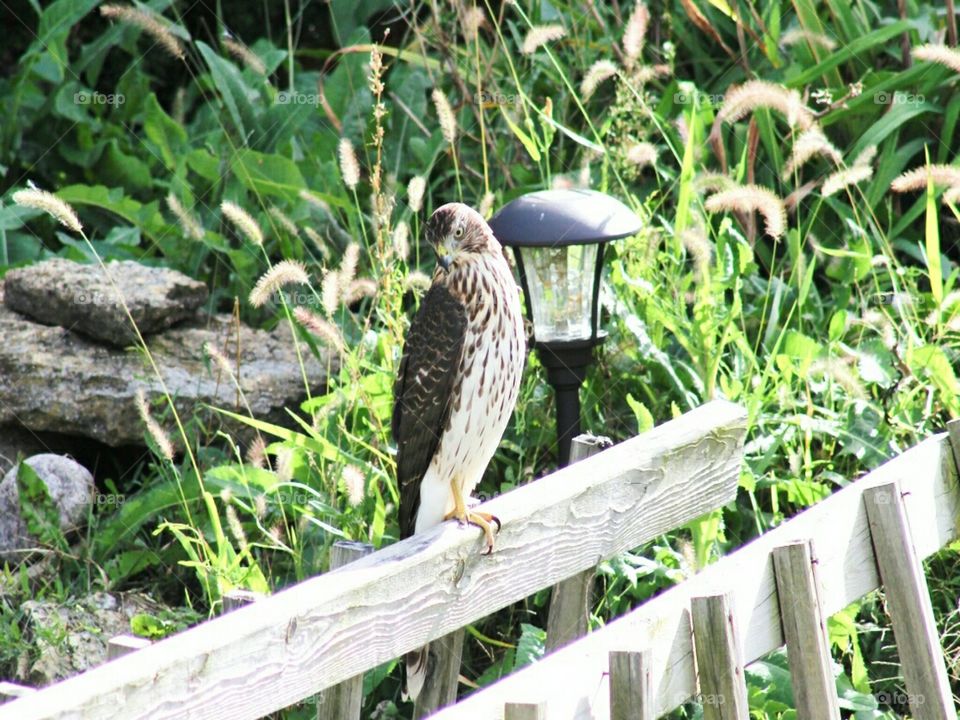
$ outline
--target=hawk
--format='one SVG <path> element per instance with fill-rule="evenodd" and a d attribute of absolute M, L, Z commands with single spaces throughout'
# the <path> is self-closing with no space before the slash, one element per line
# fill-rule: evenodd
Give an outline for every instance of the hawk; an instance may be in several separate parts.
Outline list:
<path fill-rule="evenodd" d="M 407 333 L 395 386 L 392 431 L 397 447 L 397 472 L 400 495 L 399 519 L 401 540 L 453 518 L 479 526 L 484 532 L 487 554 L 493 549 L 495 517 L 468 509 L 467 498 L 479 482 L 500 441 L 516 402 L 525 358 L 525 333 L 518 289 L 502 248 L 482 216 L 462 203 L 449 203 L 436 210 L 425 225 L 425 238 L 435 247 L 439 261 L 432 282 Z M 416 698 L 427 674 L 428 647 L 407 654 L 407 695 Z"/>

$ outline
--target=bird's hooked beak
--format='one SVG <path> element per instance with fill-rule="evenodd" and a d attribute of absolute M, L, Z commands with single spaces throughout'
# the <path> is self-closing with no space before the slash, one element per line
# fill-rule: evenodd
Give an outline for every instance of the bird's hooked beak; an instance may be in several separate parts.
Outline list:
<path fill-rule="evenodd" d="M 453 259 L 451 255 L 447 254 L 438 254 L 438 264 L 442 267 L 445 272 L 448 272 L 452 263 Z"/>

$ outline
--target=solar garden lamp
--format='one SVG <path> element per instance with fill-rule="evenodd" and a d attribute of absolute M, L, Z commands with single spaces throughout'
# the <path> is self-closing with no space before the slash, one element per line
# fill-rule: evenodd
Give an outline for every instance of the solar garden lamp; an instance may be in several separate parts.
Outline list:
<path fill-rule="evenodd" d="M 603 193 L 587 190 L 550 190 L 526 194 L 505 205 L 488 223 L 501 244 L 513 248 L 528 315 L 533 327 L 533 343 L 556 397 L 559 464 L 564 467 L 569 461 L 572 439 L 580 433 L 580 389 L 593 358 L 593 348 L 605 340 L 606 334 L 599 326 L 599 295 L 606 244 L 611 241 L 635 234 L 641 229 L 641 219 L 619 200 Z"/>

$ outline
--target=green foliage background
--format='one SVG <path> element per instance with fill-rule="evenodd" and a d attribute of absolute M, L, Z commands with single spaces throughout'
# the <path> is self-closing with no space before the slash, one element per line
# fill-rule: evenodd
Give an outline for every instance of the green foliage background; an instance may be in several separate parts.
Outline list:
<path fill-rule="evenodd" d="M 328 547 L 340 537 L 382 544 L 395 540 L 397 493 L 387 424 L 401 339 L 432 259 L 418 232 L 431 209 L 453 199 L 496 208 L 525 191 L 584 184 L 620 197 L 644 218 L 644 231 L 616 245 L 602 296 L 609 339 L 584 389 L 584 427 L 621 440 L 718 396 L 746 406 L 751 427 L 738 499 L 723 511 L 601 565 L 593 616 L 599 626 L 930 435 L 959 413 L 956 207 L 940 202 L 943 186 L 894 195 L 889 184 L 905 170 L 955 160 L 960 109 L 956 70 L 913 59 L 903 49 L 942 41 L 952 25 L 939 3 L 838 1 L 652 1 L 643 47 L 622 42 L 633 3 L 517 2 L 221 2 L 213 5 L 157 0 L 134 5 L 179 42 L 184 58 L 176 58 L 142 27 L 101 17 L 96 0 L 11 3 L 0 92 L 5 113 L 0 139 L 0 272 L 57 255 L 84 261 L 129 258 L 174 267 L 209 283 L 211 310 L 231 312 L 256 325 L 292 324 L 303 351 L 326 359 L 336 349 L 292 319 L 293 306 L 303 306 L 334 323 L 346 349 L 327 393 L 291 410 L 300 419 L 297 431 L 257 425 L 269 448 L 259 467 L 206 416 L 184 419 L 182 461 L 155 460 L 132 478 L 107 478 L 126 502 L 95 513 L 86 536 L 61 556 L 58 579 L 37 587 L 9 576 L 21 593 L 65 597 L 94 588 L 146 588 L 171 603 L 214 613 L 230 587 L 271 591 L 326 569 Z M 829 621 L 843 708 L 858 718 L 891 717 L 907 710 L 880 594 L 866 598 Z M 487 495 L 529 481 L 555 467 L 552 400 L 532 355 L 514 420 L 480 490 Z M 547 596 L 543 592 L 470 628 L 463 674 L 481 686 L 542 654 Z M 787 169 L 802 130 L 769 103 L 734 123 L 717 118 L 732 89 L 755 78 L 798 92 L 839 155 Z M 719 188 L 751 183 L 770 189 L 788 205 L 786 233 L 772 238 L 754 213 L 707 212 L 704 200 Z M 955 687 L 960 688 L 955 548 L 929 562 L 929 578 Z M 756 717 L 794 717 L 782 652 L 750 667 L 751 704 Z M 259 276 L 281 260 L 303 260 L 315 280 L 304 292 L 280 294 L 263 309 L 245 301 Z M 30 180 L 72 204 L 85 224 L 85 239 L 9 199 Z M 324 303 L 322 284 L 354 242 L 361 244 L 359 274 L 377 289 Z M 393 662 L 365 678 L 365 713 L 383 718 L 404 714 Z M 11 674 L 23 647 L 15 593 L 3 596 L 0 659 Z M 876 147 L 869 178 L 828 195 L 821 181 Z M 222 217 L 223 201 L 236 203 L 255 217 L 267 240 L 257 248 Z M 337 150 L 343 137 L 355 148 L 362 171 L 359 186 L 346 187 Z M 454 144 L 444 138 L 431 92 L 449 97 L 459 126 Z M 536 26 L 562 25 L 565 37 L 520 52 Z M 588 93 L 581 83 L 598 60 L 614 63 L 613 75 Z M 414 175 L 427 179 L 423 209 L 411 207 L 405 187 Z M 170 206 L 172 195 L 202 229 L 191 237 Z M 370 80 L 374 42 L 383 54 L 383 78 Z M 409 255 L 395 244 L 401 222 L 410 230 Z M 175 418 L 156 404 L 159 419 L 173 432 Z M 305 706 L 288 710 L 287 717 L 308 717 Z M 639 148 L 656 160 L 638 165 Z M 677 714 L 700 716 L 693 704 Z"/>

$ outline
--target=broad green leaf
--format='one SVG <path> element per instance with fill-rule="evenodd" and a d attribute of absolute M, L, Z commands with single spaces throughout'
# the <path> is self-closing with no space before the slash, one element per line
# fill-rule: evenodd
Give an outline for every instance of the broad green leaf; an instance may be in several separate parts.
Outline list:
<path fill-rule="evenodd" d="M 533 139 L 518 126 L 510 117 L 502 105 L 498 105 L 501 114 L 510 129 L 513 133 L 520 141 L 533 161 L 539 163 L 541 158 L 540 151 Z"/>
<path fill-rule="evenodd" d="M 281 196 L 293 199 L 297 198 L 299 191 L 307 187 L 298 167 L 293 161 L 276 154 L 265 154 L 252 150 L 242 149 L 233 156 L 232 169 L 240 181 L 249 189 L 258 195 Z"/>

